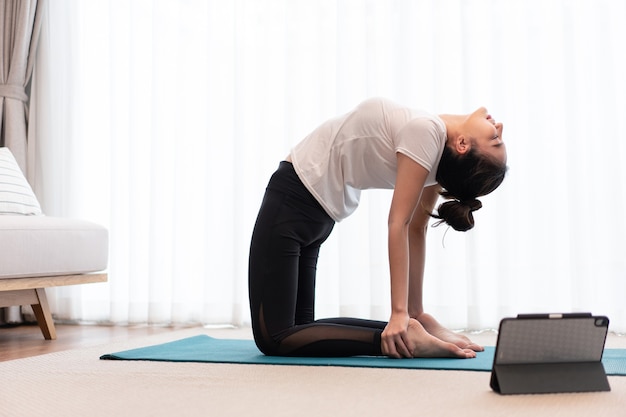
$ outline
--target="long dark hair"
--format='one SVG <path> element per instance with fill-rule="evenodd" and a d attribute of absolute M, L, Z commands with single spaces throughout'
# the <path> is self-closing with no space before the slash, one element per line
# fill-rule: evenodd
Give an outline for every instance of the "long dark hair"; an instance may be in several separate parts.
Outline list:
<path fill-rule="evenodd" d="M 458 231 L 467 231 L 474 227 L 474 220 L 472 212 L 482 208 L 482 203 L 476 198 L 488 194 L 495 190 L 504 180 L 507 169 L 506 164 L 501 163 L 486 155 L 480 154 L 473 146 L 467 153 L 462 155 L 454 152 L 450 147 L 445 146 L 437 171 L 436 179 L 443 189 L 440 194 L 445 198 L 449 200 L 438 206 L 437 214 L 431 214 L 432 217 L 442 220 Z"/>

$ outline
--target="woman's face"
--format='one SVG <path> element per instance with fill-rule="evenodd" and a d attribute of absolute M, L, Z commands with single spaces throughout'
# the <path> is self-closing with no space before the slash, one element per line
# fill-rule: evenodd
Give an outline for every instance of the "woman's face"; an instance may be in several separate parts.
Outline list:
<path fill-rule="evenodd" d="M 464 131 L 472 140 L 473 147 L 475 145 L 480 153 L 490 155 L 496 160 L 506 164 L 507 158 L 506 148 L 502 138 L 502 133 L 503 127 L 502 123 L 497 123 L 484 107 L 482 107 L 469 115 L 464 125 Z"/>

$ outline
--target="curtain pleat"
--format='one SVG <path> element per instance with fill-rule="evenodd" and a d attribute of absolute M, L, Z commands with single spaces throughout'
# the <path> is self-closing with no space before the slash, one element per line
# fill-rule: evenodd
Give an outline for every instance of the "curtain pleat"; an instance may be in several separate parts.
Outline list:
<path fill-rule="evenodd" d="M 37 193 L 47 214 L 80 216 L 109 226 L 111 241 L 109 284 L 55 289 L 50 301 L 58 319 L 128 323 L 247 323 L 247 252 L 252 228 L 268 177 L 293 146 L 321 122 L 346 111 L 367 97 L 380 96 L 436 113 L 468 113 L 484 105 L 497 120 L 504 122 L 510 170 L 503 187 L 483 199 L 484 208 L 476 213 L 477 228 L 465 234 L 441 227 L 429 230 L 425 285 L 425 308 L 451 328 L 494 328 L 503 316 L 532 312 L 589 311 L 610 316 L 613 330 L 626 331 L 625 280 L 626 261 L 621 252 L 626 242 L 626 148 L 624 144 L 626 104 L 626 66 L 621 40 L 626 38 L 626 4 L 608 0 L 520 0 L 314 1 L 295 0 L 175 1 L 57 0 L 51 3 L 35 72 L 37 103 Z M 390 192 L 368 190 L 357 213 L 337 226 L 320 254 L 316 314 L 321 317 L 345 314 L 387 320 L 389 305 L 386 223 Z"/>

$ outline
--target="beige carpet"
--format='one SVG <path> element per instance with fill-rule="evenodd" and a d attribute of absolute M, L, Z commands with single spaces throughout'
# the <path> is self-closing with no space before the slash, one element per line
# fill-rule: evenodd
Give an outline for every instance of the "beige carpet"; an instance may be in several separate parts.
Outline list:
<path fill-rule="evenodd" d="M 15 417 L 45 416 L 53 417 L 142 416 L 248 416 L 252 417 L 401 416 L 508 416 L 556 417 L 561 416 L 626 416 L 626 377 L 608 377 L 613 391 L 606 393 L 561 394 L 520 396 L 500 396 L 489 389 L 489 372 L 474 372 L 409 370 L 213 364 L 104 361 L 98 359 L 101 354 L 170 341 L 199 334 L 228 338 L 250 338 L 250 329 L 232 330 L 187 329 L 170 333 L 85 349 L 55 353 L 31 358 L 0 363 L 0 416 Z M 472 335 L 477 342 L 487 345 L 495 345 L 495 334 Z M 626 348 L 625 337 L 610 336 L 606 347 Z"/>

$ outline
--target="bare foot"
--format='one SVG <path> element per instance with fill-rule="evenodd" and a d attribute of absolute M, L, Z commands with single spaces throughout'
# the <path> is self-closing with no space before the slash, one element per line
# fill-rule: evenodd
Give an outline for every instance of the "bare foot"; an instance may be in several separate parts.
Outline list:
<path fill-rule="evenodd" d="M 476 353 L 470 349 L 463 349 L 452 343 L 443 341 L 428 333 L 424 327 L 416 320 L 411 318 L 408 325 L 408 337 L 414 346 L 412 354 L 413 357 L 442 357 L 465 358 L 472 358 L 476 357 Z"/>
<path fill-rule="evenodd" d="M 477 352 L 485 351 L 483 347 L 474 343 L 468 338 L 466 336 L 455 333 L 442 326 L 434 317 L 426 313 L 423 313 L 417 318 L 427 332 L 443 341 L 455 344 L 457 346 L 462 349 L 470 349 Z"/>

